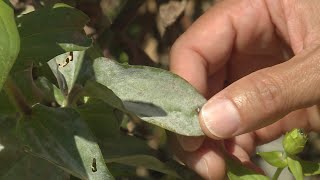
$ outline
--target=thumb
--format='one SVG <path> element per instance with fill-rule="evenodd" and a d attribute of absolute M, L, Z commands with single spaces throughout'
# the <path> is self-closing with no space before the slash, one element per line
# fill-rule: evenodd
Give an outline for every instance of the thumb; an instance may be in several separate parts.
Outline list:
<path fill-rule="evenodd" d="M 211 98 L 203 107 L 200 113 L 200 124 L 205 134 L 215 139 L 222 139 L 227 138 L 241 134 L 264 127 L 274 122 L 294 110 L 313 105 L 320 101 L 320 48 L 315 48 L 311 50 L 305 50 L 290 60 L 272 67 L 266 68 L 255 72 L 235 82 Z"/>

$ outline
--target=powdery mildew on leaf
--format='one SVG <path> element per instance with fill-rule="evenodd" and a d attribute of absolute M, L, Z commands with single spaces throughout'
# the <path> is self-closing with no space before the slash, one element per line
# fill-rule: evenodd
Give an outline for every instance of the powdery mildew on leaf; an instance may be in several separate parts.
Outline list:
<path fill-rule="evenodd" d="M 202 106 L 207 100 L 199 94 L 192 86 L 180 77 L 165 70 L 144 66 L 137 66 L 123 65 L 109 59 L 103 58 L 98 58 L 93 62 L 94 78 L 95 80 L 111 89 L 124 103 L 125 107 L 129 110 L 135 113 L 143 120 L 179 134 L 190 136 L 201 136 L 203 134 L 198 121 L 198 114 L 197 109 Z"/>

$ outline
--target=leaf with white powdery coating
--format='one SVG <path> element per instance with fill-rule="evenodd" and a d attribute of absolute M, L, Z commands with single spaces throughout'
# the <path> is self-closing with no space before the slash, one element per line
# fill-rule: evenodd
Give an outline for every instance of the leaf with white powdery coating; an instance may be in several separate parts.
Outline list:
<path fill-rule="evenodd" d="M 0 3 L 0 90 L 1 90 L 14 63 L 18 55 L 20 48 L 20 40 L 19 35 L 16 24 L 15 22 L 13 9 L 5 2 L 1 0 Z"/>
<path fill-rule="evenodd" d="M 173 132 L 188 136 L 201 136 L 203 133 L 200 127 L 198 119 L 198 109 L 201 108 L 206 101 L 204 97 L 199 94 L 190 84 L 178 76 L 168 71 L 160 69 L 144 66 L 133 66 L 120 64 L 112 60 L 104 58 L 99 58 L 94 60 L 93 65 L 93 77 L 98 83 L 102 84 L 112 90 L 123 102 L 126 109 L 137 114 L 142 120 L 159 126 Z"/>

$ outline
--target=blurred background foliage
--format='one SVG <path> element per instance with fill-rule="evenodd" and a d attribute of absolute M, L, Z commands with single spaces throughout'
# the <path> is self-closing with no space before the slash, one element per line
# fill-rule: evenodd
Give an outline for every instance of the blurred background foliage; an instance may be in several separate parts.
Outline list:
<path fill-rule="evenodd" d="M 90 21 L 85 28 L 86 33 L 94 39 L 103 51 L 104 56 L 114 58 L 121 62 L 127 62 L 130 64 L 140 64 L 168 68 L 169 54 L 170 47 L 179 35 L 187 29 L 192 23 L 199 16 L 214 3 L 213 0 L 183 0 L 179 1 L 175 0 L 87 0 L 10 0 L 15 7 L 17 14 L 23 14 L 45 6 L 50 6 L 58 2 L 66 3 L 83 11 L 90 17 Z"/>

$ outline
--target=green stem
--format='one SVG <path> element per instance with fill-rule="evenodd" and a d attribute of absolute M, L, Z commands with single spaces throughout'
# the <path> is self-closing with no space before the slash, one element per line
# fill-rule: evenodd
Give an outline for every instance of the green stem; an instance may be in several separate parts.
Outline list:
<path fill-rule="evenodd" d="M 14 104 L 18 111 L 23 115 L 30 115 L 32 110 L 31 109 L 27 102 L 25 98 L 22 94 L 20 90 L 21 89 L 18 89 L 16 85 L 12 79 L 10 78 L 12 77 L 8 77 L 8 78 L 5 84 L 4 85 L 4 89 L 6 93 L 9 97 L 10 101 Z"/>
<path fill-rule="evenodd" d="M 276 180 L 280 177 L 279 176 L 281 173 L 283 169 L 284 168 L 277 168 L 277 169 L 272 178 L 272 180 Z"/>

